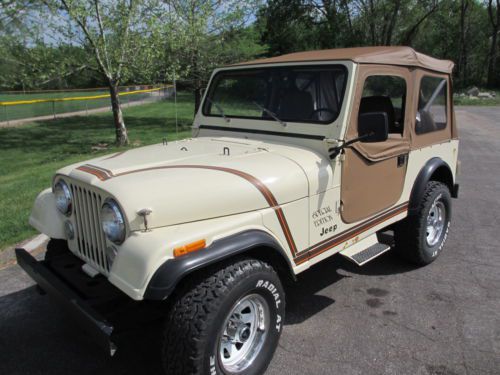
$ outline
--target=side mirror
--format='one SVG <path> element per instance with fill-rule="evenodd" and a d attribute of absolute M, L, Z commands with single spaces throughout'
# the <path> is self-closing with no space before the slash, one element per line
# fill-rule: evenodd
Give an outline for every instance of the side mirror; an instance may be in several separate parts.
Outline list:
<path fill-rule="evenodd" d="M 378 142 L 382 142 L 388 139 L 388 128 L 389 130 L 388 122 L 388 118 L 387 113 L 383 112 L 368 112 L 359 114 L 358 119 L 358 128 L 359 140 L 363 142 L 367 142 L 371 143 Z"/>

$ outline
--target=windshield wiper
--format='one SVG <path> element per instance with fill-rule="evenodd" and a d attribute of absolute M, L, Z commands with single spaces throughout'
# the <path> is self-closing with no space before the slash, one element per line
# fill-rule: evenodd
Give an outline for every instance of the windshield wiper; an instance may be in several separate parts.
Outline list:
<path fill-rule="evenodd" d="M 230 121 L 230 119 L 225 115 L 224 111 L 220 105 L 214 101 L 212 100 L 207 96 L 206 100 L 211 104 L 214 105 L 221 115 L 226 122 L 229 123 Z"/>
<path fill-rule="evenodd" d="M 287 126 L 286 122 L 285 122 L 278 117 L 275 113 L 268 109 L 262 106 L 256 102 L 254 101 L 253 103 L 262 111 L 266 113 L 276 121 L 280 123 L 281 125 L 285 127 Z"/>

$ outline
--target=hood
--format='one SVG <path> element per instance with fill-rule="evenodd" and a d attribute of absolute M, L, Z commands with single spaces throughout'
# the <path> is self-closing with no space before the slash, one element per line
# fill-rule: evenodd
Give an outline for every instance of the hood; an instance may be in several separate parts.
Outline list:
<path fill-rule="evenodd" d="M 143 229 L 143 219 L 137 215 L 138 210 L 149 209 L 153 212 L 148 217 L 149 228 L 172 225 L 247 212 L 283 204 L 309 196 L 309 185 L 304 168 L 295 159 L 307 160 L 312 151 L 252 140 L 228 138 L 196 138 L 138 148 L 91 160 L 64 168 L 59 173 L 102 190 L 104 196 L 111 196 L 120 204 L 128 221 L 131 230 Z M 292 149 L 295 157 L 293 160 L 289 155 Z"/>

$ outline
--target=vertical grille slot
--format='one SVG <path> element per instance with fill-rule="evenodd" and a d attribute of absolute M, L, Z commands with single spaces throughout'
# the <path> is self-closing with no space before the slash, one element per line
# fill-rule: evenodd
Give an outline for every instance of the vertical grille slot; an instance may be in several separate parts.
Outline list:
<path fill-rule="evenodd" d="M 100 219 L 100 209 L 102 202 L 102 198 L 100 194 L 87 188 L 73 183 L 70 186 L 73 196 L 74 213 L 76 224 L 76 241 L 78 245 L 78 253 L 84 260 L 105 275 L 109 274 L 109 265 L 105 253 L 106 243 Z"/>

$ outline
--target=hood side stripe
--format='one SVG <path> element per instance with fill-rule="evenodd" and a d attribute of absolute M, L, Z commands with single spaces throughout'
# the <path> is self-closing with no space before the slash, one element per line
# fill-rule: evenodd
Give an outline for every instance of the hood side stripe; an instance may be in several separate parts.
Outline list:
<path fill-rule="evenodd" d="M 215 170 L 232 174 L 240 177 L 248 181 L 258 189 L 265 199 L 269 206 L 275 210 L 276 215 L 286 239 L 287 243 L 292 254 L 295 257 L 297 250 L 293 237 L 284 214 L 275 197 L 266 185 L 261 181 L 248 173 L 233 169 L 223 167 L 196 165 L 175 165 L 154 167 L 138 169 L 115 174 L 104 168 L 91 165 L 86 165 L 76 168 L 78 169 L 94 175 L 103 181 L 114 177 L 118 177 L 130 174 L 149 171 L 165 169 L 198 169 Z"/>
<path fill-rule="evenodd" d="M 107 179 L 111 178 L 107 173 L 93 166 L 89 165 L 83 165 L 76 168 L 76 169 L 93 175 L 100 179 L 102 181 L 109 180 Z"/>

